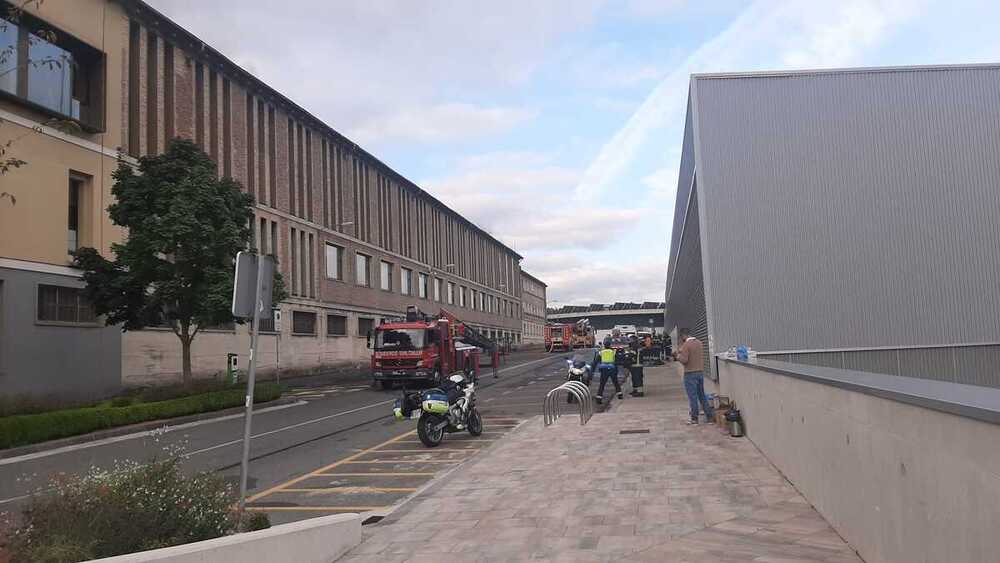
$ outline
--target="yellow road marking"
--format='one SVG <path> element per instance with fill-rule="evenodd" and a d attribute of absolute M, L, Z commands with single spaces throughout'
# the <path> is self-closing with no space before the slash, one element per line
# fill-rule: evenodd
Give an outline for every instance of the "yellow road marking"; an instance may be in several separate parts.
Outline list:
<path fill-rule="evenodd" d="M 459 463 L 463 460 L 367 460 L 369 461 L 350 460 L 350 461 L 341 462 L 347 464 L 409 464 L 432 463 Z"/>
<path fill-rule="evenodd" d="M 487 442 L 497 441 L 495 439 L 480 438 L 482 439 L 450 439 L 444 442 L 451 444 L 458 443 L 466 443 Z M 418 440 L 401 440 L 397 443 L 401 444 L 406 443 L 423 443 Z M 421 450 L 412 450 L 415 451 L 423 451 Z M 385 451 L 384 449 L 379 451 Z"/>
<path fill-rule="evenodd" d="M 436 448 L 432 449 L 414 449 L 392 450 L 381 449 L 371 453 L 419 453 L 423 454 L 425 453 L 448 452 L 472 452 L 479 451 L 479 448 Z"/>
<path fill-rule="evenodd" d="M 360 486 L 358 487 L 340 487 L 318 488 L 285 488 L 278 492 L 283 493 L 313 493 L 336 494 L 386 493 L 416 492 L 417 488 L 387 487 L 374 487 Z"/>
<path fill-rule="evenodd" d="M 350 477 L 385 476 L 434 476 L 438 473 L 428 472 L 376 472 L 372 473 L 317 473 L 313 475 L 317 477 L 322 476 Z"/>
<path fill-rule="evenodd" d="M 357 512 L 364 512 L 388 509 L 390 506 L 374 506 L 342 507 L 328 507 L 312 506 L 290 507 L 283 506 L 281 507 L 252 507 L 248 506 L 244 510 L 253 511 L 259 511 L 263 512 L 268 511 L 334 511 Z"/>
<path fill-rule="evenodd" d="M 284 488 L 304 480 L 317 473 L 321 473 L 345 463 L 349 463 L 353 460 L 377 449 L 393 443 L 407 436 L 414 435 L 416 431 L 412 430 L 372 447 L 361 451 L 348 457 L 283 483 L 256 494 L 248 498 L 246 502 L 252 502 Z"/>

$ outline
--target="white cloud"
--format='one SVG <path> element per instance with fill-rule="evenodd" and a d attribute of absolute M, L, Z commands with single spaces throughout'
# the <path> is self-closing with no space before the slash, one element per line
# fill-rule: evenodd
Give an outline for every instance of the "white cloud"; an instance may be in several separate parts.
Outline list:
<path fill-rule="evenodd" d="M 575 205 L 572 188 L 580 178 L 579 171 L 552 163 L 552 155 L 528 152 L 498 152 L 471 156 L 461 160 L 455 174 L 425 181 L 420 184 L 448 205 L 490 231 L 520 252 L 557 249 L 590 249 L 607 246 L 633 227 L 640 217 L 638 209 L 623 208 L 610 210 L 600 210 Z"/>
<path fill-rule="evenodd" d="M 649 189 L 647 196 L 655 200 L 672 204 L 676 194 L 680 166 L 681 150 L 678 145 L 669 150 L 665 166 L 656 170 L 642 178 L 641 182 Z"/>
<path fill-rule="evenodd" d="M 493 107 L 482 107 L 472 104 L 448 103 L 424 107 L 418 107 L 374 116 L 351 129 L 348 134 L 357 142 L 364 143 L 395 141 L 412 141 L 428 143 L 435 143 L 480 137 L 508 130 L 534 117 L 536 112 L 517 108 Z"/>
<path fill-rule="evenodd" d="M 687 4 L 686 0 L 629 0 L 625 3 L 627 11 L 636 16 L 643 17 L 656 17 L 675 13 Z"/>
<path fill-rule="evenodd" d="M 631 114 L 640 103 L 635 100 L 622 98 L 618 98 L 606 96 L 598 96 L 593 99 L 594 107 L 601 110 L 617 113 Z"/>
<path fill-rule="evenodd" d="M 758 0 L 746 10 L 725 30 L 694 52 L 684 63 L 661 82 L 627 121 L 605 144 L 586 170 L 576 192 L 582 199 L 592 199 L 614 186 L 648 142 L 651 134 L 683 118 L 690 74 L 694 72 L 755 69 L 767 65 L 774 67 L 817 67 L 850 65 L 897 25 L 912 16 L 918 5 L 897 0 L 859 0 L 812 2 Z"/>
<path fill-rule="evenodd" d="M 550 304 L 564 305 L 569 304 L 611 303 L 618 301 L 663 301 L 666 270 L 665 260 L 645 257 L 613 266 L 603 261 L 562 254 L 531 255 L 524 261 L 523 268 L 548 284 L 547 296 Z"/>
<path fill-rule="evenodd" d="M 667 73 L 661 65 L 638 59 L 634 49 L 617 42 L 608 42 L 592 48 L 583 49 L 575 48 L 564 53 L 562 64 L 571 77 L 583 88 L 604 90 L 611 89 L 626 89 L 658 81 Z"/>

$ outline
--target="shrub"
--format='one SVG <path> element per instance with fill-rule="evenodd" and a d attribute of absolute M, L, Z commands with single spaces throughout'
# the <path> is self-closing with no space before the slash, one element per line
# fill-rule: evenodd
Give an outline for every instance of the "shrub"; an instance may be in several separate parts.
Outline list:
<path fill-rule="evenodd" d="M 11 533 L 8 547 L 12 562 L 33 562 L 56 563 L 81 561 L 177 545 L 219 537 L 244 529 L 232 508 L 237 499 L 233 488 L 217 476 L 206 473 L 186 477 L 181 469 L 181 457 L 174 456 L 147 464 L 123 461 L 110 470 L 92 469 L 87 475 L 57 478 L 50 492 L 35 494 L 23 512 L 22 524 Z M 255 517 L 254 526 L 266 528 L 270 524 Z"/>
<path fill-rule="evenodd" d="M 187 385 L 179 384 L 141 388 L 137 393 L 138 400 L 142 402 L 156 402 L 180 398 L 192 395 L 237 388 L 242 388 L 242 386 L 235 386 L 229 385 L 220 381 L 208 380 L 196 380 Z"/>
<path fill-rule="evenodd" d="M 112 398 L 109 403 L 111 407 L 123 407 L 131 405 L 135 401 L 134 397 L 124 396 Z"/>
<path fill-rule="evenodd" d="M 79 400 L 60 397 L 42 397 L 30 395 L 6 395 L 0 397 L 0 417 L 28 414 L 33 414 L 62 409 L 75 408 L 92 405 L 94 401 Z"/>
<path fill-rule="evenodd" d="M 118 407 L 111 405 L 70 409 L 37 414 L 19 415 L 0 418 L 0 449 L 36 443 L 54 439 L 77 435 L 108 428 L 217 410 L 238 406 L 244 403 L 245 390 L 241 388 L 230 389 L 159 402 L 139 403 Z M 283 389 L 280 385 L 265 382 L 255 386 L 254 403 L 267 402 L 280 397 Z"/>

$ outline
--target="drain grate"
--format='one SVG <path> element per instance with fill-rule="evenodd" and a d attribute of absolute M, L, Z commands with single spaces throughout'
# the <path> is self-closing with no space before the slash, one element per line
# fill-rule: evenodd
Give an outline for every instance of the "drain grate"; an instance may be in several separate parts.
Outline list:
<path fill-rule="evenodd" d="M 651 431 L 648 429 L 631 429 L 627 430 L 622 430 L 618 433 L 620 434 L 647 434 Z"/>

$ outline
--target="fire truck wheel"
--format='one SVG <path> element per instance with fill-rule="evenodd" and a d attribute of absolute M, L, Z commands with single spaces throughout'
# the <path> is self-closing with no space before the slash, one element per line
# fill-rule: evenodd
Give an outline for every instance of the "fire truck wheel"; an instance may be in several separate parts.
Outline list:
<path fill-rule="evenodd" d="M 394 385 L 392 381 L 386 380 L 381 380 L 380 383 L 382 389 L 388 391 L 393 389 Z"/>

